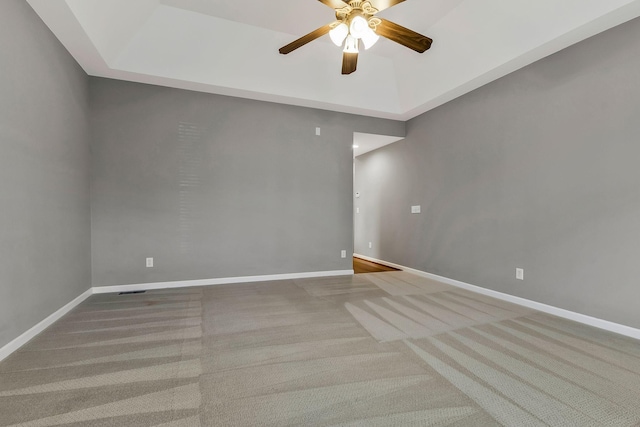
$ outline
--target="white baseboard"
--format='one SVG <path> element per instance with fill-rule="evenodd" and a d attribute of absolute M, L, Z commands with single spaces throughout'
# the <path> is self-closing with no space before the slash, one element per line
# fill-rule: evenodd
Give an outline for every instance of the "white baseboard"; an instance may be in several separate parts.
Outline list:
<path fill-rule="evenodd" d="M 93 294 L 99 294 L 151 290 L 177 288 L 204 286 L 212 286 L 228 284 L 285 280 L 305 278 L 312 278 L 338 276 L 350 275 L 354 274 L 354 270 L 338 270 L 336 271 L 327 271 L 300 273 L 279 274 L 254 276 L 234 277 L 211 279 L 149 283 L 123 285 L 101 286 L 93 286 Z"/>
<path fill-rule="evenodd" d="M 481 294 L 553 315 L 605 330 L 640 340 L 640 329 L 635 328 L 601 319 L 545 304 L 519 297 L 484 288 L 441 276 L 378 259 L 354 253 L 354 256 L 362 259 L 396 268 L 421 276 L 473 292 Z"/>
<path fill-rule="evenodd" d="M 29 341 L 46 329 L 93 294 L 92 289 L 88 289 L 88 290 L 49 316 L 21 335 L 10 342 L 0 349 L 0 362 L 16 351 Z"/>

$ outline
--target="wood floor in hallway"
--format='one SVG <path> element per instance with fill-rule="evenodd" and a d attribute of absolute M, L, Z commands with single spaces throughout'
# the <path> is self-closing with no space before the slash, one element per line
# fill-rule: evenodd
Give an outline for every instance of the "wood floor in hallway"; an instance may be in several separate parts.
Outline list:
<path fill-rule="evenodd" d="M 357 257 L 353 257 L 353 267 L 355 274 L 374 273 L 392 271 L 400 271 L 394 268 L 383 265 L 362 259 Z"/>

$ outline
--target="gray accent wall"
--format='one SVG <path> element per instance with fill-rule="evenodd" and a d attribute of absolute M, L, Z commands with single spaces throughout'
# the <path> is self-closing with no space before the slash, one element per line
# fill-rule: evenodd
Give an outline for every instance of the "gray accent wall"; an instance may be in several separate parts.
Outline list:
<path fill-rule="evenodd" d="M 494 290 L 635 327 L 640 327 L 640 165 L 640 19 L 636 19 L 542 60 L 408 122 L 406 140 L 356 158 L 356 190 L 362 194 L 356 201 L 362 212 L 356 216 L 355 252 Z M 515 280 L 515 268 L 524 268 L 524 281 Z M 420 216 L 409 213 L 411 204 L 423 207 Z"/>
<path fill-rule="evenodd" d="M 92 230 L 93 286 L 99 286 L 352 269 L 353 233 L 352 200 L 353 178 L 352 149 L 353 131 L 404 137 L 405 123 L 325 111 L 105 79 L 91 78 L 92 156 Z M 145 267 L 146 257 L 154 257 L 154 268 Z M 342 260 L 340 250 L 347 250 L 348 257 Z M 316 127 L 321 127 L 321 135 L 316 137 Z"/>
<path fill-rule="evenodd" d="M 0 348 L 8 343 L 71 301 L 90 288 L 90 246 L 88 77 L 24 0 L 1 0 L 0 8 Z"/>

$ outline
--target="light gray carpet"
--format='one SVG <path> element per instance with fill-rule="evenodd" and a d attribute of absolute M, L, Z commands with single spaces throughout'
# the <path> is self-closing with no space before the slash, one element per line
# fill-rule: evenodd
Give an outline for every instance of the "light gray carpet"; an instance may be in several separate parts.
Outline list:
<path fill-rule="evenodd" d="M 0 365 L 0 426 L 286 426 L 337 425 L 360 426 L 640 426 L 640 342 L 457 289 L 400 271 L 353 276 L 157 291 L 131 296 L 95 295 Z"/>

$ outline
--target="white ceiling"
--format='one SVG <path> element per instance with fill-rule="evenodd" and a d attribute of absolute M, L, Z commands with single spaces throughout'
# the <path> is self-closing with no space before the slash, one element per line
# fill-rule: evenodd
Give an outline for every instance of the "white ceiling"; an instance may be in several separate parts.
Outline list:
<path fill-rule="evenodd" d="M 435 39 L 432 48 L 422 55 L 387 40 L 382 40 L 370 50 L 360 54 L 357 72 L 348 76 L 340 75 L 342 52 L 325 36 L 286 56 L 278 53 L 280 47 L 333 20 L 334 11 L 315 0 L 65 0 L 27 0 L 85 70 L 92 75 L 366 115 L 377 117 L 407 120 L 565 47 L 640 15 L 640 0 L 409 0 L 383 12 L 379 15 Z"/>
<path fill-rule="evenodd" d="M 353 156 L 354 158 L 369 152 L 404 139 L 404 137 L 381 135 L 365 133 L 354 132 L 353 137 Z"/>

